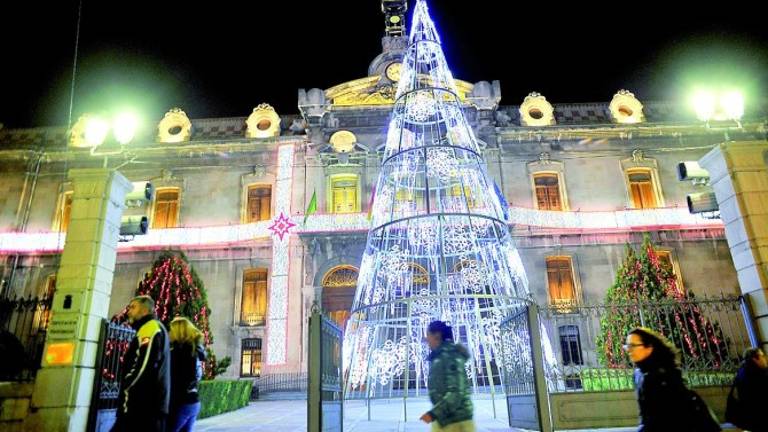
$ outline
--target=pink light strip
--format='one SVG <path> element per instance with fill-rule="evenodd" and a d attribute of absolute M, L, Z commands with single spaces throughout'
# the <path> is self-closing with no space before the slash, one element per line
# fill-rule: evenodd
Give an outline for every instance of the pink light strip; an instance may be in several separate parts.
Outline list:
<path fill-rule="evenodd" d="M 606 211 L 590 212 L 566 212 L 546 211 L 510 206 L 510 224 L 517 226 L 526 226 L 552 229 L 554 233 L 561 230 L 612 231 L 672 229 L 723 228 L 723 223 L 718 219 L 708 219 L 688 213 L 685 208 L 665 208 L 645 210 Z M 138 236 L 132 241 L 118 244 L 119 251 L 164 249 L 169 247 L 202 248 L 243 243 L 260 239 L 269 240 L 271 234 L 268 228 L 272 221 L 263 221 L 258 223 L 235 225 L 191 228 L 151 229 L 146 236 Z M 303 225 L 303 215 L 295 215 L 290 218 L 297 226 L 290 230 L 292 234 L 347 232 L 363 232 L 369 230 L 369 223 L 364 212 L 351 214 L 316 214 L 309 217 L 307 224 Z M 54 253 L 60 251 L 66 235 L 58 233 L 0 233 L 0 254 L 19 253 Z"/>

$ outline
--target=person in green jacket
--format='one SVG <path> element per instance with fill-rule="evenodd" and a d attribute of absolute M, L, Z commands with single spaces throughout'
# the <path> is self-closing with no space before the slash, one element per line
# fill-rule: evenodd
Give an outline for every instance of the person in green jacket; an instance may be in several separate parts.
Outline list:
<path fill-rule="evenodd" d="M 433 406 L 431 410 L 421 416 L 421 420 L 432 425 L 432 432 L 475 432 L 475 425 L 473 421 L 473 407 L 469 392 L 469 384 L 465 366 L 470 357 L 466 347 L 453 342 L 453 335 L 452 328 L 441 321 L 435 321 L 429 324 L 427 331 L 427 342 L 431 350 L 428 360 L 430 361 L 430 370 L 428 382 L 429 396 Z"/>

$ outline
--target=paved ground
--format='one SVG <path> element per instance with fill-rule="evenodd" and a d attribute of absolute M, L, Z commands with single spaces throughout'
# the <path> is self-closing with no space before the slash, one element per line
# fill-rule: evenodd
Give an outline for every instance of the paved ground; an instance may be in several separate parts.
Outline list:
<path fill-rule="evenodd" d="M 306 401 L 259 401 L 252 403 L 247 407 L 237 411 L 206 419 L 197 422 L 195 430 L 199 432 L 221 432 L 225 431 L 242 432 L 306 432 Z M 345 415 L 344 432 L 427 432 L 430 428 L 417 420 L 430 406 L 427 399 L 410 399 L 407 405 L 407 421 L 403 421 L 403 400 L 376 401 L 371 404 L 371 421 L 368 420 L 368 412 L 364 401 L 348 401 L 345 406 Z M 514 431 L 507 426 L 506 409 L 501 401 L 496 401 L 497 419 L 493 415 L 493 405 L 489 399 L 475 400 L 475 414 L 478 432 L 489 432 Z M 601 432 L 633 431 L 637 428 L 622 428 L 620 429 L 602 429 Z"/>

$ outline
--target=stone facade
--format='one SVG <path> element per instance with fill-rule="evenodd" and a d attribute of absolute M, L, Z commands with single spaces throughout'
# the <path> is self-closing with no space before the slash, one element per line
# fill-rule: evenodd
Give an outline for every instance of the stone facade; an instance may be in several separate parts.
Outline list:
<path fill-rule="evenodd" d="M 69 169 L 102 166 L 117 167 L 131 181 L 151 180 L 156 188 L 179 188 L 177 225 L 175 229 L 151 229 L 148 238 L 120 244 L 109 311 L 116 314 L 132 297 L 138 282 L 162 249 L 183 249 L 205 284 L 211 306 L 215 353 L 234 358 L 228 376 L 241 376 L 241 340 L 255 338 L 263 340 L 262 374 L 305 370 L 307 318 L 313 301 L 322 305 L 328 290 L 337 299 L 354 294 L 354 286 L 323 287 L 325 276 L 339 266 L 358 267 L 366 241 L 366 214 L 381 160 L 396 76 L 387 73 L 387 62 L 396 62 L 404 45 L 387 39 L 384 53 L 370 65 L 371 76 L 327 89 L 299 90 L 298 115 L 271 115 L 255 118 L 191 119 L 190 135 L 175 139 L 173 124 L 162 124 L 166 131 L 148 133 L 136 140 L 126 153 L 105 159 L 84 149 L 70 147 L 66 128 L 0 129 L 0 233 L 0 260 L 4 295 L 39 296 L 48 277 L 56 272 L 63 240 L 49 234 L 57 230 Z M 499 105 L 502 90 L 498 82 L 457 83 L 466 104 L 466 115 L 483 144 L 487 167 L 511 207 L 511 224 L 536 301 L 551 302 L 546 257 L 569 256 L 576 302 L 599 302 L 613 281 L 626 242 L 640 243 L 643 232 L 650 232 L 654 241 L 667 252 L 686 289 L 701 295 L 740 294 L 739 284 L 721 222 L 692 218 L 686 210 L 686 196 L 701 187 L 677 180 L 676 165 L 682 160 L 697 160 L 726 138 L 723 130 L 700 123 L 680 102 L 634 104 L 626 91 L 618 100 L 631 100 L 630 108 L 607 102 L 584 104 L 552 104 L 551 119 L 542 125 L 526 123 L 540 114 L 521 111 L 521 106 Z M 266 324 L 246 325 L 241 318 L 245 270 L 262 267 L 271 272 L 283 252 L 288 261 L 284 308 L 276 312 L 269 303 Z M 271 186 L 270 219 L 248 225 L 248 192 L 251 185 Z M 764 139 L 765 112 L 752 112 L 728 132 L 729 139 Z M 556 177 L 560 211 L 541 211 L 535 179 L 538 173 Z M 654 208 L 636 210 L 630 175 L 638 169 L 647 175 Z M 332 186 L 339 177 L 349 181 L 352 214 L 334 215 Z M 267 228 L 279 215 L 280 200 L 296 225 L 281 242 Z M 356 141 L 333 146 L 330 138 L 338 131 L 350 131 Z M 304 212 L 315 193 L 318 210 L 303 225 Z M 280 148 L 291 147 L 294 154 L 287 167 L 279 159 Z M 268 301 L 276 301 L 277 281 L 270 272 Z M 225 237 L 251 228 L 251 236 Z M 284 334 L 274 326 L 285 317 Z M 632 114 L 632 121 L 622 122 L 621 113 Z M 283 341 L 268 341 L 270 330 Z M 641 117 L 629 109 L 643 109 Z M 25 239 L 20 247 L 13 239 Z"/>

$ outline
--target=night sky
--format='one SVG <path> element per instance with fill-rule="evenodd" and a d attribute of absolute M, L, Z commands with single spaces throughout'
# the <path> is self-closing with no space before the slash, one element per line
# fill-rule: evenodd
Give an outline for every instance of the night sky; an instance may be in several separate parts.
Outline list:
<path fill-rule="evenodd" d="M 325 88 L 365 76 L 370 62 L 380 52 L 385 20 L 378 0 L 207 2 L 112 2 L 83 0 L 73 121 L 83 112 L 110 113 L 125 105 L 141 112 L 153 124 L 171 107 L 180 106 L 191 118 L 247 116 L 258 103 L 268 102 L 282 114 L 297 113 L 297 88 Z M 676 11 L 667 10 L 674 2 L 628 2 L 596 3 L 516 2 L 496 0 L 432 0 L 429 4 L 455 77 L 471 82 L 500 79 L 504 104 L 519 104 L 530 91 L 539 91 L 553 103 L 609 101 L 618 88 L 628 88 L 642 100 L 683 99 L 695 83 L 742 87 L 749 103 L 768 96 L 768 29 L 765 14 L 738 2 L 706 6 L 703 1 Z M 67 124 L 78 1 L 63 0 L 55 2 L 5 2 L 0 8 L 0 122 L 11 128 Z"/>

